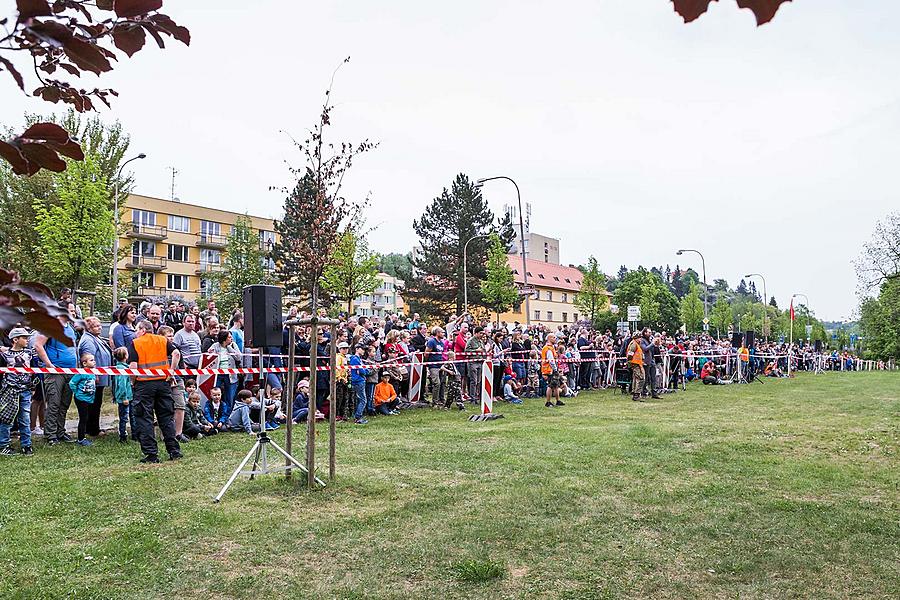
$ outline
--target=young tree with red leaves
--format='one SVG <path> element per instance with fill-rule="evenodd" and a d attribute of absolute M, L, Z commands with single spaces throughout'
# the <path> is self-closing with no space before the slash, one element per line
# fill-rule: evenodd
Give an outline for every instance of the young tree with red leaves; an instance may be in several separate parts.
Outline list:
<path fill-rule="evenodd" d="M 0 19 L 0 24 L 7 30 L 0 37 L 0 70 L 8 72 L 21 90 L 26 92 L 26 80 L 22 73 L 33 71 L 39 85 L 31 94 L 51 103 L 61 102 L 72 105 L 77 112 L 94 111 L 94 101 L 98 100 L 109 106 L 109 97 L 118 95 L 113 89 L 79 89 L 71 82 L 87 71 L 99 76 L 112 70 L 117 57 L 113 47 L 131 57 L 144 47 L 147 35 L 151 36 L 162 49 L 165 45 L 163 36 L 169 36 L 185 44 L 190 45 L 190 32 L 159 11 L 162 7 L 162 0 L 53 0 L 16 0 L 17 14 L 14 21 L 10 18 Z M 37 123 L 9 141 L 0 141 L 0 157 L 11 164 L 16 174 L 31 176 L 43 168 L 58 172 L 65 171 L 66 164 L 61 155 L 79 161 L 85 159 L 81 147 L 66 130 L 54 123 Z M 27 69 L 17 67 L 14 61 L 20 59 L 31 62 Z"/>

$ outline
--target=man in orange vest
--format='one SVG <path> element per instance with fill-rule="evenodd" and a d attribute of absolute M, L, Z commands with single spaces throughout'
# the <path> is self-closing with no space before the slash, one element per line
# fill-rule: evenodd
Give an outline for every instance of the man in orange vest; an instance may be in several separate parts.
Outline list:
<path fill-rule="evenodd" d="M 128 346 L 128 360 L 132 368 L 160 370 L 160 374 L 140 375 L 135 377 L 132 407 L 139 442 L 144 456 L 140 462 L 145 463 L 159 463 L 157 442 L 153 426 L 154 412 L 171 461 L 183 457 L 175 434 L 173 393 L 178 393 L 172 387 L 174 380 L 169 371 L 176 368 L 180 361 L 180 353 L 167 338 L 153 333 L 153 324 L 148 321 L 142 321 L 137 324 L 135 336 Z"/>
<path fill-rule="evenodd" d="M 545 346 L 541 349 L 541 374 L 545 381 L 547 386 L 545 407 L 553 407 L 554 405 L 551 399 L 555 397 L 556 402 L 554 406 L 563 406 L 566 404 L 560 400 L 560 389 L 561 381 L 557 363 L 556 338 L 555 334 L 551 333 L 547 335 Z"/>
<path fill-rule="evenodd" d="M 633 335 L 632 340 L 628 345 L 626 351 L 626 355 L 632 374 L 632 397 L 633 401 L 642 401 L 641 394 L 644 382 L 645 375 L 644 370 L 644 352 L 640 342 L 642 335 L 639 331 L 635 331 Z"/>

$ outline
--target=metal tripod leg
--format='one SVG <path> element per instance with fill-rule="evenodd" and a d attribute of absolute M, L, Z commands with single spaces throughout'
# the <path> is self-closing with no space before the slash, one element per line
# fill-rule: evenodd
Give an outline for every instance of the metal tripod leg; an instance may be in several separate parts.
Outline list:
<path fill-rule="evenodd" d="M 233 473 L 227 482 L 216 497 L 214 498 L 214 502 L 218 503 L 233 483 L 254 454 L 257 452 L 261 442 L 258 440 L 244 458 Z"/>

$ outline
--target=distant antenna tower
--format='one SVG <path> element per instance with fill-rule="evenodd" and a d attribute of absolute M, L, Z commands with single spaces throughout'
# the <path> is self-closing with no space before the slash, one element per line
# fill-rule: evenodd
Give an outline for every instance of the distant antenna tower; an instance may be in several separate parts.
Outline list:
<path fill-rule="evenodd" d="M 176 175 L 180 172 L 174 167 L 169 167 L 172 173 L 171 184 L 170 200 L 177 202 L 181 201 L 176 197 L 175 193 L 176 183 Z"/>

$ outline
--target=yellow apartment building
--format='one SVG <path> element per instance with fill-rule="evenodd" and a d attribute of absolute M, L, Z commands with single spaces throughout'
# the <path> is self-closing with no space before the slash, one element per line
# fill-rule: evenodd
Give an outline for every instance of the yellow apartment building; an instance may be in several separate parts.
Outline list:
<path fill-rule="evenodd" d="M 558 326 L 577 322 L 581 317 L 574 302 L 582 284 L 582 272 L 576 268 L 539 260 L 526 259 L 528 284 L 536 290 L 529 300 L 532 324 L 541 324 L 554 329 Z M 526 321 L 524 312 L 525 305 L 524 300 L 511 311 L 500 315 L 500 320 L 512 325 L 515 321 L 523 325 Z M 508 255 L 509 266 L 513 273 L 515 283 L 520 286 L 524 284 L 521 255 Z"/>
<path fill-rule="evenodd" d="M 364 316 L 375 316 L 382 317 L 388 314 L 405 312 L 405 305 L 399 291 L 404 285 L 404 281 L 385 273 L 380 272 L 376 275 L 382 283 L 372 293 L 361 295 L 353 300 L 353 314 Z"/>
<path fill-rule="evenodd" d="M 191 300 L 205 297 L 210 291 L 210 281 L 205 275 L 222 270 L 222 255 L 227 245 L 228 236 L 239 217 L 246 216 L 250 219 L 252 228 L 259 237 L 261 249 L 267 251 L 276 240 L 273 219 L 253 216 L 197 205 L 134 194 L 130 194 L 125 202 L 123 216 L 123 234 L 119 246 L 128 250 L 127 256 L 119 262 L 119 271 L 130 274 L 130 283 L 125 286 L 122 295 L 133 299 L 171 295 L 179 295 Z M 266 266 L 274 270 L 274 265 L 270 263 Z"/>

